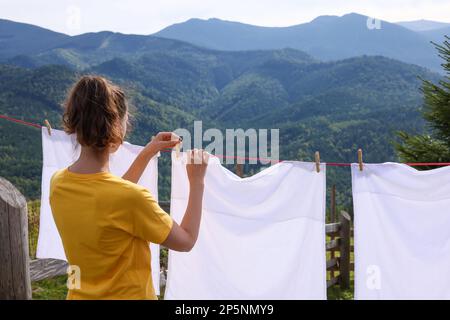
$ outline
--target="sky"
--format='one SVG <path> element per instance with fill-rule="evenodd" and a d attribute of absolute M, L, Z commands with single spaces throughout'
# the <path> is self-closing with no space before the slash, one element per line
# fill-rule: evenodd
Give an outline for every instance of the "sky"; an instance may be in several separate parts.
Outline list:
<path fill-rule="evenodd" d="M 107 30 L 129 34 L 152 34 L 172 24 L 182 22 L 192 18 L 199 18 L 203 19 L 214 18 L 264 26 L 287 26 L 307 22 L 321 15 L 341 15 L 352 12 L 363 14 L 367 16 L 392 22 L 416 20 L 423 19 L 446 22 L 450 22 L 450 0 L 157 0 L 14 0 L 0 0 L 0 18 L 33 24 L 70 35 Z"/>

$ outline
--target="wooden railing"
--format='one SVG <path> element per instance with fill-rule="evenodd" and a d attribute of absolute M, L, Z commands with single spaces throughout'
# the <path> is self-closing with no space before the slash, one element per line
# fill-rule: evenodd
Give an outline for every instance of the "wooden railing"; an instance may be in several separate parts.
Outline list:
<path fill-rule="evenodd" d="M 326 244 L 326 250 L 329 254 L 330 257 L 327 261 L 327 271 L 330 275 L 327 283 L 327 287 L 339 284 L 342 289 L 348 289 L 350 286 L 350 241 L 351 219 L 349 214 L 342 210 L 339 216 L 339 222 L 328 224 L 326 226 L 326 233 L 330 240 Z"/>
<path fill-rule="evenodd" d="M 25 199 L 17 189 L 6 180 L 0 177 L 0 296 L 0 300 L 7 299 L 31 299 L 31 282 L 66 274 L 68 265 L 66 261 L 51 259 L 38 259 L 29 261 L 27 205 Z M 326 249 L 330 256 L 326 263 L 327 272 L 331 273 L 326 287 L 337 285 L 344 289 L 348 288 L 350 283 L 350 238 L 351 222 L 350 216 L 342 210 L 338 221 L 326 225 L 326 233 L 330 239 L 326 244 Z M 161 207 L 170 213 L 170 202 L 160 202 Z"/>

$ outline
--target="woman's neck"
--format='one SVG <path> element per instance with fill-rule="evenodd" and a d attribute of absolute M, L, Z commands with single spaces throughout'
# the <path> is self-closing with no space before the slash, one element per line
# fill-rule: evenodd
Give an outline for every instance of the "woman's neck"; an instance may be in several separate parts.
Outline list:
<path fill-rule="evenodd" d="M 102 172 L 109 172 L 109 150 L 107 149 L 100 151 L 94 149 L 90 147 L 83 147 L 82 145 L 80 156 L 69 168 L 70 171 L 75 173 L 88 174 Z"/>

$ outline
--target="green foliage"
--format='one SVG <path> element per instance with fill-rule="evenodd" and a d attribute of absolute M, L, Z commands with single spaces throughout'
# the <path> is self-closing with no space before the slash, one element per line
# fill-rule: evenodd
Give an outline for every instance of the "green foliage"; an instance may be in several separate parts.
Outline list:
<path fill-rule="evenodd" d="M 438 51 L 440 56 L 444 61 L 442 65 L 447 75 L 447 76 L 436 83 L 429 80 L 423 80 L 422 90 L 424 97 L 423 115 L 430 129 L 430 134 L 416 135 L 412 135 L 402 131 L 397 134 L 402 142 L 396 144 L 397 151 L 401 159 L 408 162 L 450 162 L 450 68 L 450 38 L 441 45 L 435 45 Z"/>
<path fill-rule="evenodd" d="M 40 200 L 35 200 L 33 201 L 29 201 L 27 206 L 28 210 L 28 228 L 29 250 L 29 255 L 31 259 L 36 259 L 36 254 L 38 238 L 39 230 L 40 205 Z"/>
<path fill-rule="evenodd" d="M 42 151 L 40 137 L 40 130 L 23 126 L 0 119 L 0 175 L 8 180 L 13 184 L 25 195 L 29 198 L 36 198 L 40 196 L 40 181 L 42 161 Z"/>
<path fill-rule="evenodd" d="M 32 283 L 32 300 L 65 300 L 67 295 L 67 276 L 63 275 L 64 276 L 59 276 L 54 278 L 48 279 L 43 280 Z"/>
<path fill-rule="evenodd" d="M 35 69 L 28 69 L 0 64 L 0 113 L 40 123 L 47 117 L 55 127 L 59 127 L 62 110 L 60 106 L 68 89 L 80 73 L 101 73 L 124 87 L 132 103 L 133 128 L 127 140 L 144 146 L 157 131 L 192 127 L 194 120 L 202 120 L 204 128 L 280 128 L 280 155 L 281 159 L 312 160 L 315 151 L 320 150 L 323 161 L 344 162 L 355 161 L 357 148 L 363 148 L 366 162 L 379 162 L 397 160 L 391 141 L 396 130 L 407 130 L 418 133 L 423 132 L 423 121 L 418 110 L 423 100 L 419 90 L 421 83 L 417 76 L 439 81 L 439 76 L 419 67 L 382 57 L 360 57 L 325 63 L 316 61 L 304 53 L 293 49 L 266 51 L 228 52 L 214 51 L 171 40 L 131 38 L 109 33 L 101 33 L 74 39 L 61 49 L 72 51 L 72 55 L 58 56 L 69 59 L 64 64 L 76 67 L 70 62 L 75 53 L 81 65 L 90 66 L 82 71 L 76 71 L 65 66 L 47 65 L 48 61 L 41 53 L 32 55 L 34 61 L 45 65 Z M 2 121 L 0 125 L 1 134 L 0 174 L 13 182 L 31 199 L 39 197 L 41 161 L 40 138 L 37 130 Z M 349 171 L 344 168 L 328 168 L 328 185 L 337 184 L 339 203 L 350 204 L 350 186 Z M 170 163 L 166 154 L 160 158 L 160 199 L 168 200 L 170 187 Z M 257 172 L 262 166 L 245 166 L 246 175 Z M 121 46 L 125 41 L 130 46 Z"/>
<path fill-rule="evenodd" d="M 353 300 L 354 298 L 354 286 L 352 285 L 349 289 L 345 290 L 343 290 L 337 285 L 328 289 L 327 294 L 327 299 L 330 300 Z"/>
<path fill-rule="evenodd" d="M 32 283 L 32 299 L 37 300 L 66 300 L 67 290 L 66 280 L 67 282 L 67 276 L 63 275 L 49 279 L 38 281 Z M 29 251 L 30 259 L 36 259 L 36 252 L 39 229 L 40 201 L 36 200 L 37 201 L 29 201 L 27 205 L 28 209 L 28 229 Z"/>
<path fill-rule="evenodd" d="M 447 162 L 450 158 L 450 150 L 448 145 L 440 140 L 434 139 L 429 135 L 410 135 L 404 132 L 397 133 L 404 144 L 397 144 L 397 149 L 403 161 L 410 162 Z"/>
<path fill-rule="evenodd" d="M 36 123 L 42 124 L 44 119 L 49 119 L 52 126 L 56 128 L 60 127 L 62 111 L 61 105 L 69 88 L 75 80 L 78 75 L 75 71 L 62 66 L 46 66 L 31 70 L 5 65 L 0 65 L 0 114 Z M 37 199 L 40 195 L 40 183 L 42 163 L 42 157 L 41 134 L 39 129 L 10 122 L 0 118 L 0 176 L 4 177 L 10 181 L 29 199 Z M 156 132 L 161 131 L 173 130 L 180 126 L 192 123 L 194 117 L 190 114 L 175 107 L 157 102 L 142 94 L 133 83 L 118 80 L 125 88 L 132 103 L 133 123 L 134 129 L 129 138 L 130 142 L 145 145 Z M 162 184 L 160 195 L 167 200 L 169 193 L 169 186 L 166 178 L 161 178 Z M 160 174 L 168 174 L 167 169 L 163 169 Z"/>

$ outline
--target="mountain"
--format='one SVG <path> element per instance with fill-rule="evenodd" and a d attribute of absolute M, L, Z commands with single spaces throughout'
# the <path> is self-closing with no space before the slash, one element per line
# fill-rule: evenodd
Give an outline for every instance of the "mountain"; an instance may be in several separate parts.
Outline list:
<path fill-rule="evenodd" d="M 139 56 L 146 53 L 159 52 L 164 52 L 167 50 L 176 50 L 187 54 L 191 51 L 196 49 L 194 46 L 180 41 L 167 39 L 161 39 L 157 37 L 137 35 L 125 35 L 120 33 L 106 32 L 100 32 L 96 33 L 88 33 L 76 36 L 66 38 L 51 47 L 34 54 L 14 56 L 14 55 L 8 57 L 5 62 L 26 67 L 37 67 L 49 64 L 56 64 L 65 65 L 80 70 L 85 69 L 89 67 L 109 60 L 115 58 L 123 58 L 125 59 Z"/>
<path fill-rule="evenodd" d="M 44 50 L 47 50 L 59 44 L 70 37 L 67 35 L 59 33 L 33 25 L 11 21 L 9 20 L 0 19 L 0 61 L 14 56 L 23 55 L 34 54 Z"/>
<path fill-rule="evenodd" d="M 450 26 L 447 27 L 436 29 L 419 32 L 421 34 L 431 41 L 435 42 L 436 43 L 441 43 L 442 41 L 445 37 L 446 36 L 450 37 Z"/>
<path fill-rule="evenodd" d="M 125 81 L 132 81 L 139 84 L 139 88 L 147 95 L 159 101 L 178 106 L 182 109 L 197 113 L 202 110 L 213 108 L 217 109 L 216 101 L 224 87 L 228 86 L 241 76 L 262 65 L 275 61 L 291 62 L 297 66 L 311 63 L 316 61 L 302 52 L 290 49 L 267 51 L 224 52 L 207 50 L 194 47 L 188 55 L 185 50 L 181 51 L 174 49 L 163 52 L 156 51 L 131 59 L 116 58 L 91 68 L 90 71 Z"/>
<path fill-rule="evenodd" d="M 376 162 L 396 159 L 391 143 L 394 131 L 404 129 L 421 132 L 423 125 L 420 115 L 421 96 L 419 76 L 436 81 L 440 77 L 422 68 L 383 57 L 371 57 L 365 56 L 330 62 L 320 62 L 299 51 L 293 49 L 237 52 L 216 51 L 183 44 L 163 51 L 158 50 L 126 59 L 115 58 L 90 67 L 82 72 L 102 74 L 124 87 L 132 102 L 134 119 L 131 142 L 143 144 L 157 131 L 191 127 L 194 120 L 203 120 L 203 128 L 276 128 L 280 130 L 281 158 L 310 160 L 315 150 L 320 150 L 324 161 L 353 161 L 358 146 L 364 148 L 366 161 Z M 61 104 L 68 89 L 80 72 L 66 66 L 50 65 L 32 69 L 4 65 L 0 66 L 0 113 L 38 123 L 47 117 L 56 128 L 60 122 Z M 10 179 L 30 198 L 38 197 L 41 159 L 39 130 L 8 123 L 2 120 L 0 124 L 0 175 Z M 337 183 L 342 201 L 349 201 L 348 171 L 329 168 L 330 184 Z M 166 159 L 162 156 L 160 170 L 161 198 L 169 196 L 170 170 Z M 259 166 L 246 166 L 247 173 L 255 172 Z"/>
<path fill-rule="evenodd" d="M 289 48 L 301 50 L 317 59 L 326 61 L 337 60 L 363 55 L 380 55 L 417 65 L 423 66 L 435 71 L 440 71 L 439 61 L 429 40 L 442 42 L 449 29 L 443 28 L 420 32 L 411 31 L 399 25 L 382 21 L 380 29 L 368 29 L 368 17 L 358 14 L 348 14 L 341 17 L 333 16 L 321 16 L 308 23 L 278 28 L 262 27 L 216 19 L 203 20 L 191 19 L 186 22 L 169 26 L 152 36 L 123 34 L 110 32 L 87 33 L 76 36 L 69 36 L 34 26 L 0 19 L 0 62 L 31 68 L 51 64 L 61 64 L 81 70 L 117 58 L 129 59 L 157 51 L 163 53 L 167 50 L 176 50 L 195 55 L 197 50 L 196 46 L 223 51 L 270 50 Z"/>
<path fill-rule="evenodd" d="M 429 20 L 425 20 L 421 19 L 423 20 L 408 21 L 400 22 L 395 23 L 413 31 L 421 32 L 423 31 L 427 31 L 445 28 L 446 27 L 450 27 L 450 23 L 433 21 Z"/>
<path fill-rule="evenodd" d="M 381 29 L 374 29 L 368 28 L 368 17 L 353 13 L 341 17 L 333 16 L 321 16 L 308 23 L 301 24 L 288 27 L 260 27 L 246 24 L 215 19 L 204 20 L 192 19 L 182 23 L 172 25 L 156 33 L 157 36 L 185 41 L 204 47 L 220 50 L 247 50 L 291 48 L 302 50 L 316 58 L 324 60 L 336 60 L 363 55 L 381 55 L 409 63 L 420 65 L 435 70 L 439 70 L 439 61 L 435 54 L 433 47 L 425 36 L 393 23 L 381 21 Z"/>
<path fill-rule="evenodd" d="M 334 62 L 303 64 L 279 61 L 271 61 L 255 68 L 237 79 L 238 85 L 233 82 L 222 91 L 224 95 L 232 95 L 225 100 L 242 102 L 242 92 L 249 93 L 245 86 L 251 86 L 254 91 L 257 87 L 257 83 L 265 78 L 270 79 L 273 88 L 279 87 L 279 95 L 272 97 L 279 97 L 280 102 L 260 112 L 251 112 L 247 117 L 247 121 L 265 126 L 282 125 L 291 122 L 303 121 L 307 118 L 318 117 L 331 117 L 336 121 L 340 114 L 357 113 L 364 115 L 382 110 L 390 110 L 402 107 L 411 109 L 411 105 L 420 101 L 418 75 L 437 80 L 436 76 L 419 67 L 409 65 L 383 57 L 357 57 Z M 227 123 L 232 123 L 243 116 L 250 106 L 243 107 L 242 114 L 237 112 L 236 105 L 224 104 L 223 110 L 219 110 L 220 103 L 214 102 L 215 109 L 219 109 L 217 115 Z M 254 97 L 261 96 L 267 96 L 267 90 L 264 86 Z M 229 90 L 230 85 L 237 88 L 233 91 Z M 226 113 L 234 114 L 233 117 Z"/>
<path fill-rule="evenodd" d="M 30 53 L 6 59 L 0 66 L 0 114 L 39 123 L 47 117 L 55 127 L 59 127 L 62 102 L 69 87 L 81 73 L 94 73 L 104 75 L 124 87 L 131 101 L 134 117 L 132 133 L 127 140 L 143 145 L 158 131 L 191 128 L 194 120 L 202 120 L 204 129 L 213 127 L 223 130 L 227 128 L 262 129 L 278 128 L 280 132 L 280 155 L 282 159 L 311 160 L 315 151 L 320 150 L 323 161 L 354 162 L 357 148 L 363 148 L 366 162 L 396 161 L 396 156 L 391 143 L 397 129 L 420 133 L 424 126 L 420 112 L 422 101 L 419 77 L 437 82 L 441 77 L 424 68 L 381 56 L 361 56 L 329 61 L 320 61 L 304 52 L 291 48 L 267 50 L 227 51 L 205 48 L 182 41 L 151 36 L 132 36 L 109 32 L 100 32 L 59 39 L 46 49 L 23 51 Z M 0 174 L 13 182 L 30 198 L 38 197 L 41 162 L 40 135 L 38 130 L 0 120 Z M 349 203 L 349 171 L 341 168 L 327 168 L 328 185 L 337 184 L 341 203 Z M 160 198 L 165 199 L 169 196 L 170 170 L 167 156 L 160 157 Z M 335 27 L 337 17 L 320 17 L 314 26 L 330 24 Z M 259 170 L 260 166 L 246 165 L 245 170 L 249 175 Z M 318 30 L 318 35 L 328 32 Z M 396 25 L 397 29 L 409 31 Z"/>

